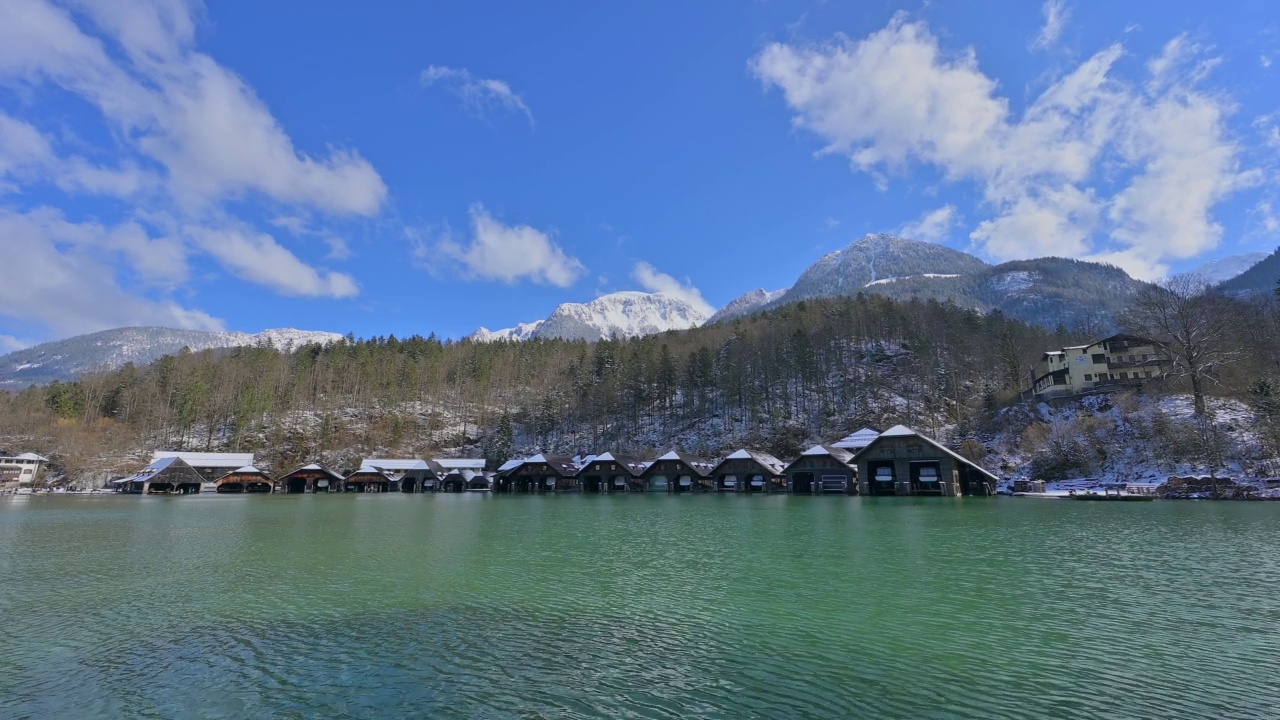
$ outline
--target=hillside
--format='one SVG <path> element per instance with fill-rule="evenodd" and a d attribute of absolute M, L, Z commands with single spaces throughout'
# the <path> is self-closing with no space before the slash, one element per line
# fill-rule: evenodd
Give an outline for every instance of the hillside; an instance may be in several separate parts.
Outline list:
<path fill-rule="evenodd" d="M 1234 294 L 1270 294 L 1278 287 L 1277 283 L 1280 279 L 1280 248 L 1277 251 L 1267 256 L 1242 273 L 1220 284 L 1219 288 L 1226 292 Z"/>
<path fill-rule="evenodd" d="M 824 256 L 803 272 L 793 285 L 772 304 L 788 303 L 810 298 L 855 295 L 874 283 L 925 275 L 965 275 L 982 271 L 988 267 L 986 263 L 971 255 L 939 245 L 883 234 L 867 235 L 843 250 Z"/>
<path fill-rule="evenodd" d="M 337 333 L 288 329 L 273 329 L 254 334 L 239 332 L 210 332 L 154 327 L 131 327 L 107 330 L 42 344 L 0 356 L 0 389 L 14 389 L 36 384 L 70 380 L 92 370 L 115 369 L 129 363 L 144 365 L 186 347 L 194 351 L 264 344 L 279 349 L 297 348 L 310 343 L 326 344 L 341 340 L 343 336 Z"/>

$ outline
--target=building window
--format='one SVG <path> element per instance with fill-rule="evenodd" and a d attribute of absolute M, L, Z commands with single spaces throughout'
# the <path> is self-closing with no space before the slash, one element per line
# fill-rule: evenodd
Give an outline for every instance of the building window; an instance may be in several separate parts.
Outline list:
<path fill-rule="evenodd" d="M 1089 382 L 1093 381 L 1092 380 L 1092 374 L 1085 374 L 1084 377 L 1084 381 Z"/>
<path fill-rule="evenodd" d="M 1152 377 L 1152 371 L 1149 370 L 1145 372 L 1145 377 L 1148 378 L 1148 379 Z"/>
<path fill-rule="evenodd" d="M 1106 364 L 1107 360 L 1105 354 L 1092 354 L 1092 362 L 1095 364 Z"/>
<path fill-rule="evenodd" d="M 1128 378 L 1128 373 L 1126 372 L 1121 372 L 1120 375 L 1120 379 L 1125 380 L 1129 379 Z"/>

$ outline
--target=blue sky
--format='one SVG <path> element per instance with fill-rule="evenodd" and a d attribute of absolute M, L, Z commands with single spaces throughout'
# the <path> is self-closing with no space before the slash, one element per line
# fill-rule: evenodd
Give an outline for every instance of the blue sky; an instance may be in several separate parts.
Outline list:
<path fill-rule="evenodd" d="M 478 326 L 501 327 L 546 316 L 558 304 L 619 290 L 662 290 L 717 307 L 751 288 L 785 288 L 815 259 L 870 232 L 889 231 L 949 245 L 994 261 L 1053 254 L 1112 262 L 1148 279 L 1227 254 L 1274 249 L 1280 242 L 1280 194 L 1275 190 L 1280 142 L 1280 14 L 1270 2 L 1048 3 L 736 2 L 660 3 L 221 3 L 0 0 L 0 250 L 8 273 L 0 291 L 0 351 L 98 329 L 141 324 L 252 331 L 283 326 L 373 334 L 461 336 Z"/>

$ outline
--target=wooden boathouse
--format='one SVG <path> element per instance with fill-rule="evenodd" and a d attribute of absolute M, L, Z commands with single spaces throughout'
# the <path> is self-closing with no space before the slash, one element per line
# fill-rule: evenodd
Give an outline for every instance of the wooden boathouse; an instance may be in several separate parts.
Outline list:
<path fill-rule="evenodd" d="M 854 494 L 858 491 L 857 472 L 854 462 L 854 452 L 848 449 L 832 446 L 815 445 L 804 452 L 787 466 L 785 470 L 788 490 L 793 494 Z"/>
<path fill-rule="evenodd" d="M 993 495 L 998 478 L 980 466 L 910 428 L 898 425 L 882 433 L 855 456 L 861 494 L 867 495 Z"/>
<path fill-rule="evenodd" d="M 648 491 L 683 493 L 708 491 L 713 489 L 710 476 L 717 463 L 712 461 L 673 449 L 648 465 L 640 474 L 640 480 Z"/>
<path fill-rule="evenodd" d="M 155 460 L 136 474 L 114 481 L 117 491 L 128 494 L 199 494 L 205 479 L 197 471 L 179 457 L 173 455 L 169 455 Z"/>
<path fill-rule="evenodd" d="M 534 493 L 575 492 L 579 490 L 578 475 L 580 468 L 571 457 L 539 454 L 531 457 L 506 463 L 496 479 L 494 489 L 499 492 Z"/>
<path fill-rule="evenodd" d="M 231 493 L 272 493 L 274 486 L 274 481 L 267 473 L 253 466 L 244 466 L 222 476 L 215 481 L 215 492 L 224 494 Z"/>
<path fill-rule="evenodd" d="M 578 475 L 579 484 L 584 493 L 617 493 L 642 491 L 646 488 L 640 477 L 647 464 L 637 458 L 607 452 L 591 459 L 581 470 Z"/>
<path fill-rule="evenodd" d="M 344 492 L 355 493 L 386 493 L 391 491 L 393 479 L 382 471 L 370 466 L 363 466 L 344 478 L 343 485 Z"/>
<path fill-rule="evenodd" d="M 362 461 L 361 466 L 374 468 L 389 477 L 392 482 L 390 490 L 411 493 L 434 491 L 438 489 L 439 483 L 447 472 L 437 461 L 414 458 L 367 458 Z"/>
<path fill-rule="evenodd" d="M 724 459 L 712 470 L 711 474 L 716 492 L 770 493 L 786 491 L 785 463 L 770 454 L 761 451 L 742 449 L 731 454 Z"/>
<path fill-rule="evenodd" d="M 171 457 L 179 457 L 202 477 L 203 491 L 216 491 L 216 481 L 228 473 L 242 467 L 255 465 L 254 453 L 224 453 L 177 451 L 155 451 L 153 455 L 152 462 Z"/>
<path fill-rule="evenodd" d="M 308 464 L 293 471 L 279 478 L 279 485 L 282 492 L 291 494 L 339 492 L 343 489 L 343 476 L 318 464 Z"/>

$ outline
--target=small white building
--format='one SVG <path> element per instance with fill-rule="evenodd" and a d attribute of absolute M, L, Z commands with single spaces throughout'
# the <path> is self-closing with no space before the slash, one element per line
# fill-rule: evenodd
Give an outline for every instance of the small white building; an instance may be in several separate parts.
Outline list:
<path fill-rule="evenodd" d="M 0 485 L 14 483 L 20 486 L 28 486 L 33 483 L 49 460 L 41 455 L 29 452 L 18 454 L 0 451 Z"/>

